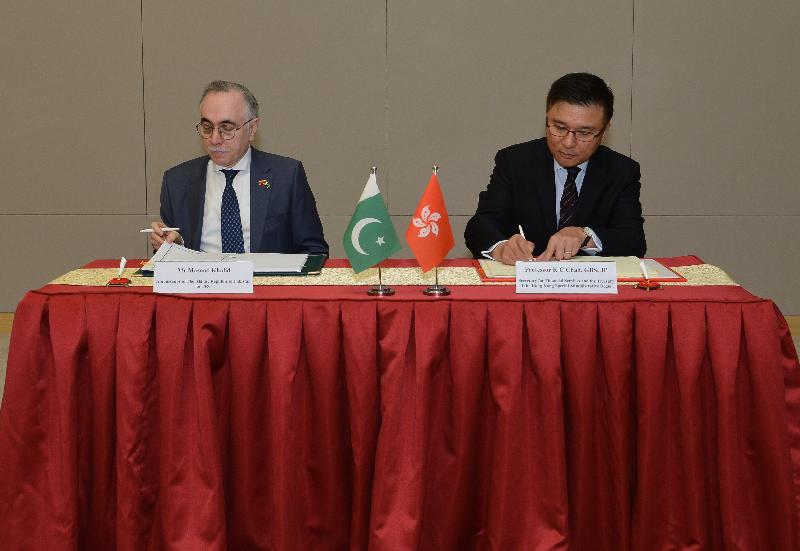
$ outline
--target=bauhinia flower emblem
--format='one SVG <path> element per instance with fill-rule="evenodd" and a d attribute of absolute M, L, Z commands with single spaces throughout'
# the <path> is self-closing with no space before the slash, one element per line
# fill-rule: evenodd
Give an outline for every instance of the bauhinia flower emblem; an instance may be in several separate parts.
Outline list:
<path fill-rule="evenodd" d="M 421 217 L 420 218 L 414 217 L 412 221 L 413 225 L 420 229 L 417 237 L 424 238 L 432 234 L 437 237 L 439 233 L 439 228 L 437 223 L 441 218 L 441 214 L 437 212 L 430 213 L 430 205 L 425 205 L 420 213 Z"/>

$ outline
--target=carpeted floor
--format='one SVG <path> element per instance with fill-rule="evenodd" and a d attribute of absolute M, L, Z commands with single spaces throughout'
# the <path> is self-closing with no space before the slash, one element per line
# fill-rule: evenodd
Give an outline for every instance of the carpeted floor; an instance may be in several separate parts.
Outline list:
<path fill-rule="evenodd" d="M 2 333 L 0 333 L 0 400 L 2 397 L 4 386 L 8 351 L 8 347 L 10 335 Z M 795 338 L 794 343 L 800 354 L 800 338 Z"/>

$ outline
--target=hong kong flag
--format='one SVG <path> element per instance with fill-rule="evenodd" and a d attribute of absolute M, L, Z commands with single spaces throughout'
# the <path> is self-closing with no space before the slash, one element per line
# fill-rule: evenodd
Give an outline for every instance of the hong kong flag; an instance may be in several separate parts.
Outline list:
<path fill-rule="evenodd" d="M 448 215 L 436 172 L 434 171 L 413 216 L 410 224 L 406 232 L 406 239 L 423 272 L 427 272 L 440 263 L 454 246 L 454 240 Z"/>

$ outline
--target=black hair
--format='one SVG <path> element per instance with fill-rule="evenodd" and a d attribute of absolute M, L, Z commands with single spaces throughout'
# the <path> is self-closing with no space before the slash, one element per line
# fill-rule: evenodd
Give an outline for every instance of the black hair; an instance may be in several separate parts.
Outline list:
<path fill-rule="evenodd" d="M 546 109 L 549 110 L 554 104 L 562 101 L 570 104 L 583 106 L 598 105 L 603 108 L 606 124 L 610 121 L 613 115 L 614 94 L 604 80 L 597 76 L 587 73 L 569 73 L 556 80 L 551 86 L 547 96 Z"/>

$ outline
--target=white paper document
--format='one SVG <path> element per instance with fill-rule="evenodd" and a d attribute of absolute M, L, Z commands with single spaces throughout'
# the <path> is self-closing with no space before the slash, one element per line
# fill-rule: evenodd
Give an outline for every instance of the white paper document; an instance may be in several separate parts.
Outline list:
<path fill-rule="evenodd" d="M 617 278 L 644 278 L 641 268 L 642 262 L 647 270 L 649 278 L 670 279 L 681 279 L 681 276 L 668 269 L 661 263 L 654 259 L 641 259 L 635 256 L 613 257 L 587 256 L 575 257 L 564 262 L 597 262 L 612 261 L 616 264 Z"/>
<path fill-rule="evenodd" d="M 207 253 L 190 249 L 174 243 L 164 243 L 155 254 L 142 268 L 142 272 L 153 272 L 155 262 L 225 262 L 248 261 L 253 263 L 254 273 L 301 273 L 308 258 L 308 254 L 253 253 Z"/>
<path fill-rule="evenodd" d="M 639 258 L 634 256 L 626 257 L 612 257 L 590 256 L 577 256 L 569 260 L 559 262 L 612 262 L 616 264 L 616 272 L 618 278 L 634 279 L 643 278 Z M 479 262 L 484 272 L 488 278 L 512 278 L 516 276 L 516 269 L 514 265 L 505 265 L 496 261 L 480 258 Z M 645 263 L 649 277 L 667 280 L 671 279 L 682 280 L 681 276 L 670 270 L 655 259 L 645 259 L 640 261 Z"/>

